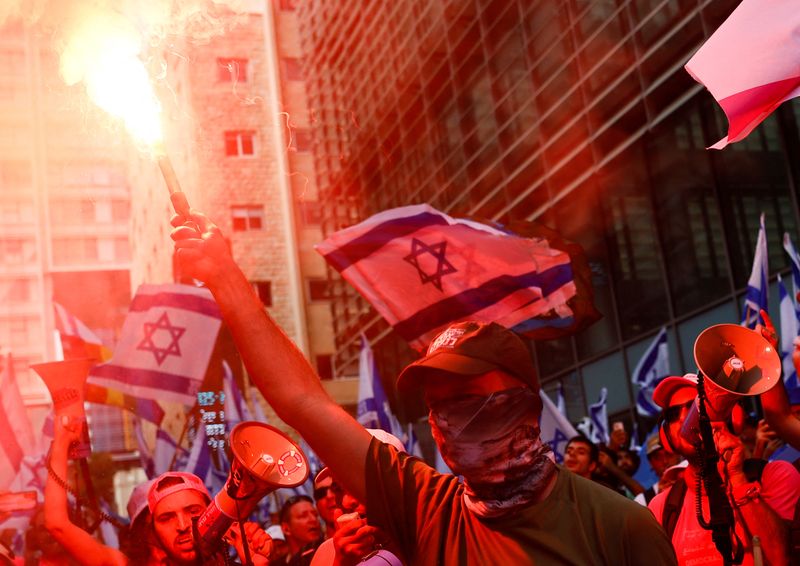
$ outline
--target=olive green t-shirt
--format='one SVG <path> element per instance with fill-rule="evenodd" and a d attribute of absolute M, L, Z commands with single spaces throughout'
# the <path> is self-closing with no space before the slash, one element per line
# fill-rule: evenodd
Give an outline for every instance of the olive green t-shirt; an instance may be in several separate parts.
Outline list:
<path fill-rule="evenodd" d="M 549 565 L 554 564 L 632 566 L 676 565 L 676 558 L 671 544 L 653 516 L 646 508 L 608 489 L 559 467 L 555 487 L 547 498 L 512 516 L 482 520 L 464 506 L 462 496 L 464 489 L 455 476 L 440 474 L 420 460 L 403 454 L 373 438 L 366 459 L 367 510 L 369 523 L 384 529 L 400 546 L 409 564 Z"/>

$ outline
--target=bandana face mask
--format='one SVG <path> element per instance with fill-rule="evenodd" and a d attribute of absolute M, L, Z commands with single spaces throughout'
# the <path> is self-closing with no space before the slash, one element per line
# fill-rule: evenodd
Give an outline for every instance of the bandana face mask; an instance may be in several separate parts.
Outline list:
<path fill-rule="evenodd" d="M 491 517 L 504 515 L 538 500 L 555 472 L 554 457 L 548 445 L 541 442 L 537 422 L 540 406 L 537 394 L 525 387 L 492 393 L 488 396 L 469 396 L 433 404 L 430 409 L 429 419 L 434 437 L 445 461 L 455 474 L 463 476 L 465 481 L 465 503 L 474 512 L 483 517 Z"/>

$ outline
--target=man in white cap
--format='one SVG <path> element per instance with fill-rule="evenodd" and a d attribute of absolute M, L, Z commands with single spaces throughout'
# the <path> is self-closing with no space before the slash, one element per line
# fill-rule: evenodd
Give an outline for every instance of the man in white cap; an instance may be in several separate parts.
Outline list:
<path fill-rule="evenodd" d="M 786 564 L 789 557 L 785 521 L 792 521 L 800 490 L 800 474 L 787 462 L 772 462 L 764 467 L 760 478 L 748 478 L 742 469 L 745 457 L 743 443 L 725 427 L 725 423 L 712 423 L 716 451 L 720 454 L 719 470 L 733 513 L 736 537 L 743 543 L 743 565 L 753 564 L 753 537 L 758 536 L 767 564 Z M 700 457 L 693 441 L 681 434 L 682 427 L 688 416 L 697 395 L 697 376 L 693 374 L 682 376 L 670 376 L 660 381 L 653 394 L 654 402 L 663 409 L 660 431 L 662 442 L 673 451 L 689 460 L 684 477 L 654 497 L 648 506 L 671 537 L 680 564 L 724 564 L 723 559 L 712 539 L 711 531 L 701 528 L 696 515 L 696 488 L 701 489 L 704 516 L 708 521 L 710 509 L 704 486 L 699 480 Z"/>
<path fill-rule="evenodd" d="M 328 395 L 307 359 L 272 320 L 234 260 L 223 234 L 203 215 L 192 213 L 191 218 L 173 217 L 176 261 L 182 273 L 205 282 L 217 301 L 253 381 L 282 420 L 297 430 L 355 498 L 366 503 L 369 524 L 383 529 L 398 544 L 409 563 L 485 564 L 604 563 L 617 565 L 654 563 L 674 564 L 674 551 L 653 517 L 639 505 L 556 466 L 550 447 L 540 438 L 538 422 L 542 411 L 538 379 L 527 347 L 516 334 L 498 325 L 468 321 L 452 325 L 434 340 L 424 358 L 407 368 L 399 378 L 398 387 L 407 394 L 424 396 L 434 437 L 446 463 L 465 480 L 440 474 L 420 460 L 401 453 L 374 438 Z M 377 237 L 352 252 L 367 253 L 385 239 Z M 389 285 L 400 273 L 381 274 Z M 194 221 L 198 231 L 185 223 Z"/>

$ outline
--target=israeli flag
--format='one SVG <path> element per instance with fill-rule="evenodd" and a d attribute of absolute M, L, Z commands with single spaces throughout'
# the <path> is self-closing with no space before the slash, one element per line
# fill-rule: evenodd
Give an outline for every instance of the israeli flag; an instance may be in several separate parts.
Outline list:
<path fill-rule="evenodd" d="M 558 413 L 565 417 L 567 416 L 566 410 L 566 406 L 563 388 L 563 383 L 559 381 L 557 391 L 556 410 L 557 408 Z"/>
<path fill-rule="evenodd" d="M 798 387 L 798 379 L 792 358 L 792 354 L 795 348 L 794 341 L 798 335 L 798 311 L 796 303 L 788 293 L 780 275 L 778 275 L 778 285 L 780 301 L 780 325 L 781 353 L 784 381 L 788 389 Z"/>
<path fill-rule="evenodd" d="M 767 282 L 768 272 L 768 255 L 765 228 L 765 216 L 763 211 L 760 217 L 760 224 L 751 274 L 747 286 L 743 312 L 742 325 L 753 330 L 759 322 L 763 323 L 758 312 L 762 309 L 768 311 L 768 286 Z"/>
<path fill-rule="evenodd" d="M 662 327 L 637 364 L 632 375 L 632 383 L 639 387 L 636 404 L 637 412 L 643 416 L 657 416 L 660 412 L 660 408 L 653 402 L 652 395 L 655 387 L 661 379 L 669 375 L 670 371 L 669 362 L 668 335 L 666 327 Z"/>
<path fill-rule="evenodd" d="M 600 396 L 597 402 L 589 406 L 589 417 L 592 427 L 590 440 L 597 444 L 603 443 L 607 444 L 610 440 L 607 410 L 607 397 L 608 393 L 607 388 L 603 387 L 600 392 Z"/>
<path fill-rule="evenodd" d="M 379 376 L 371 347 L 366 337 L 362 335 L 362 345 L 359 360 L 359 389 L 357 411 L 357 419 L 365 428 L 380 429 L 390 433 L 399 438 L 403 438 L 405 432 L 397 419 L 391 411 L 389 403 Z"/>
<path fill-rule="evenodd" d="M 540 437 L 542 441 L 548 443 L 553 450 L 557 463 L 563 463 L 565 450 L 567 442 L 573 437 L 577 435 L 576 430 L 559 409 L 543 391 L 540 391 L 540 395 L 543 405 L 540 421 Z"/>

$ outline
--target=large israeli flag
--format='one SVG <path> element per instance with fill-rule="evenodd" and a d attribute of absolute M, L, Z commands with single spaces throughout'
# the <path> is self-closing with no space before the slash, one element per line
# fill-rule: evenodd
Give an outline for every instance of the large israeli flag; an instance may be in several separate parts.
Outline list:
<path fill-rule="evenodd" d="M 753 329 L 761 321 L 759 311 L 762 309 L 768 311 L 768 255 L 765 228 L 765 216 L 763 212 L 760 217 L 760 225 L 755 250 L 753 265 L 746 292 L 741 325 Z"/>
<path fill-rule="evenodd" d="M 666 327 L 662 327 L 637 364 L 632 375 L 632 383 L 639 387 L 636 407 L 639 414 L 645 416 L 656 416 L 660 413 L 660 409 L 653 401 L 652 397 L 653 391 L 658 382 L 670 373 L 669 360 L 668 335 Z"/>

